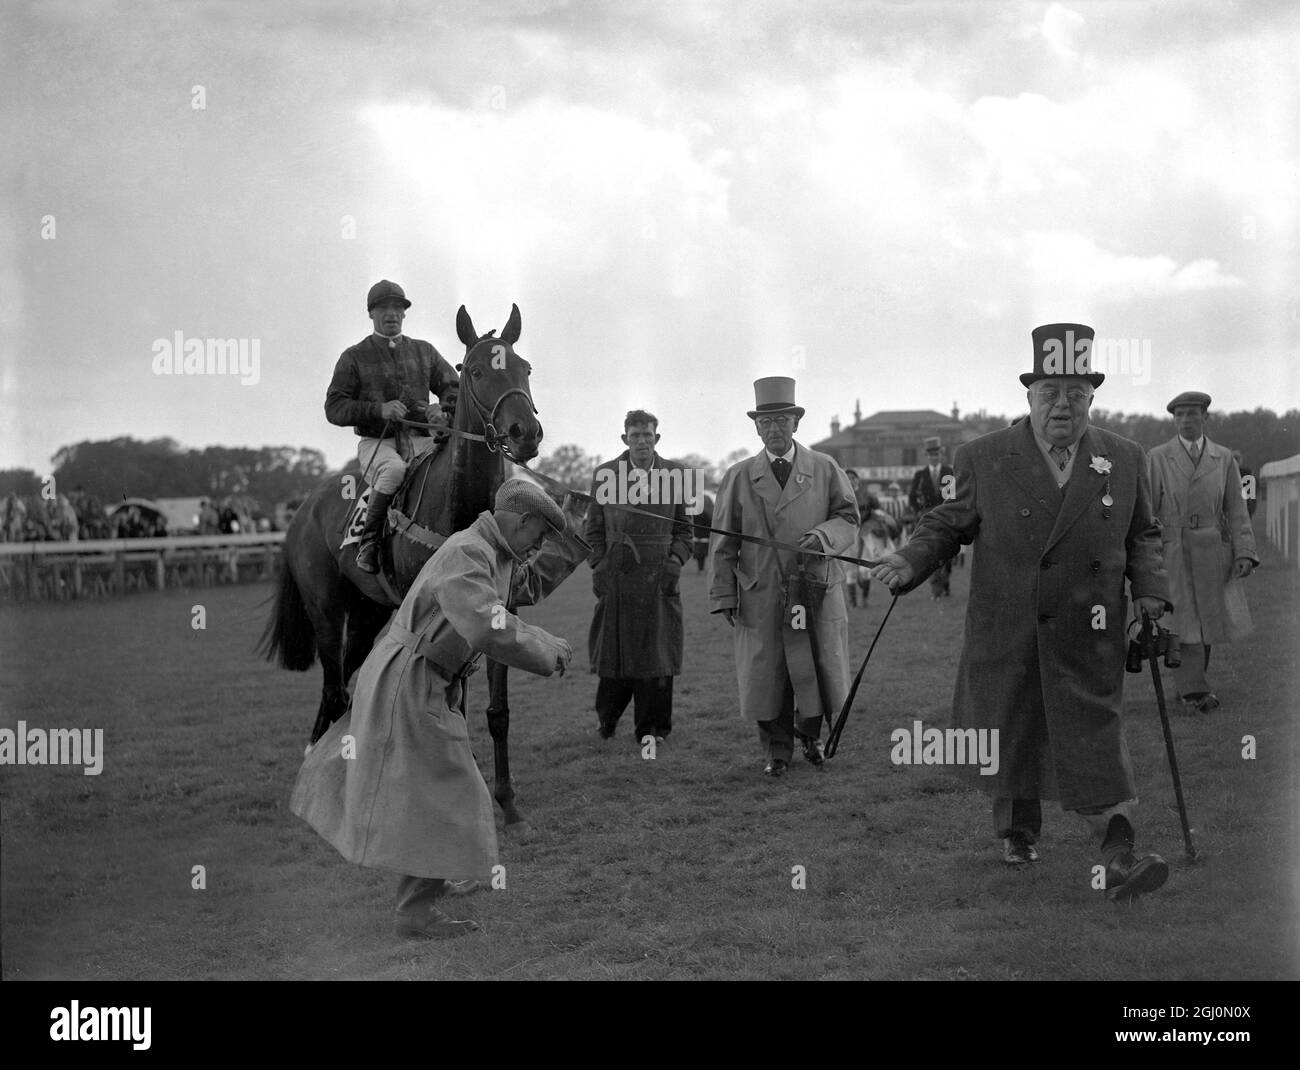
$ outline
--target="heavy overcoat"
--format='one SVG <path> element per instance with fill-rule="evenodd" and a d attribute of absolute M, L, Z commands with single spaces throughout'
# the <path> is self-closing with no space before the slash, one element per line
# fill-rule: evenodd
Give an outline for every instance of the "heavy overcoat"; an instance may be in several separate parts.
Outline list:
<path fill-rule="evenodd" d="M 787 689 L 791 687 L 802 719 L 828 714 L 819 694 L 818 669 L 831 716 L 837 713 L 848 691 L 848 633 L 841 564 L 826 558 L 803 557 L 813 578 L 830 585 L 819 608 L 797 615 L 786 605 L 784 576 L 796 573 L 798 554 L 715 534 L 712 541 L 710 573 L 710 610 L 735 609 L 734 638 L 741 716 L 754 721 L 779 718 Z M 847 476 L 831 457 L 796 444 L 791 470 L 784 489 L 776 480 L 764 451 L 729 468 L 715 498 L 714 527 L 794 544 L 806 533 L 816 532 L 826 552 L 848 554 L 857 543 L 859 510 Z M 821 661 L 814 667 L 812 648 L 814 636 Z"/>
<path fill-rule="evenodd" d="M 954 697 L 954 722 L 959 728 L 998 729 L 999 773 L 975 778 L 993 795 L 1059 800 L 1064 810 L 1110 804 L 1137 797 L 1121 722 L 1128 597 L 1170 599 L 1143 453 L 1139 444 L 1091 426 L 1082 435 L 1069 482 L 1062 492 L 1049 471 L 1027 418 L 1018 423 L 959 447 L 955 456 L 956 495 L 920 518 L 910 542 L 898 552 L 916 569 L 907 589 L 913 589 L 963 544 L 974 544 L 970 594 Z M 1108 476 L 1094 469 L 1094 463 L 1111 466 Z"/>
<path fill-rule="evenodd" d="M 350 714 L 337 721 L 307 755 L 294 788 L 290 807 L 350 861 L 412 876 L 453 879 L 486 878 L 498 859 L 492 799 L 474 760 L 463 710 L 464 679 L 456 676 L 479 652 L 514 667 L 545 676 L 553 672 L 561 642 L 542 629 L 525 623 L 504 609 L 513 585 L 517 605 L 541 601 L 585 556 L 585 549 L 570 541 L 549 543 L 533 562 L 525 564 L 511 550 L 491 513 L 483 512 L 470 527 L 450 536 L 425 565 L 358 673 Z"/>
<path fill-rule="evenodd" d="M 1252 623 L 1240 581 L 1233 577 L 1233 562 L 1240 557 L 1259 563 L 1248 510 L 1243 499 L 1240 473 L 1230 451 L 1206 438 L 1202 456 L 1195 466 L 1177 436 L 1147 453 L 1154 507 L 1161 526 L 1165 563 L 1169 572 L 1174 606 L 1174 629 L 1184 643 L 1210 645 L 1243 638 L 1252 631 Z"/>
<path fill-rule="evenodd" d="M 597 600 L 589 635 L 590 670 L 601 677 L 619 679 L 650 679 L 682 673 L 684 633 L 677 569 L 669 574 L 669 556 L 684 564 L 692 556 L 692 531 L 686 510 L 686 495 L 703 493 L 702 486 L 687 486 L 687 470 L 679 462 L 654 457 L 646 477 L 637 477 L 627 450 L 619 457 L 597 467 L 593 475 L 593 503 L 589 509 L 584 533 L 592 548 L 593 585 Z M 646 492 L 632 494 L 619 503 L 634 505 L 641 513 L 602 506 L 603 488 L 618 487 L 633 489 L 640 478 L 646 479 Z M 653 485 L 653 502 L 641 500 Z M 649 512 L 663 519 L 642 515 Z"/>

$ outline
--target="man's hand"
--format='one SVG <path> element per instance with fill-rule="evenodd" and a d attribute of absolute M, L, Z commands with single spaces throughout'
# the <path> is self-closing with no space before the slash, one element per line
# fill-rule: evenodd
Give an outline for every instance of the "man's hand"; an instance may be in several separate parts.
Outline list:
<path fill-rule="evenodd" d="M 872 578 L 884 583 L 893 591 L 897 592 L 899 588 L 906 586 L 910 583 L 914 575 L 914 570 L 904 557 L 896 553 L 887 555 L 869 572 Z"/>
<path fill-rule="evenodd" d="M 406 415 L 407 409 L 405 402 L 398 400 L 391 400 L 383 403 L 381 410 L 381 418 L 388 421 L 404 417 Z"/>
<path fill-rule="evenodd" d="M 1143 615 L 1148 616 L 1153 620 L 1159 620 L 1165 610 L 1165 605 L 1163 601 L 1157 598 L 1143 596 L 1135 599 L 1135 606 L 1140 618 Z"/>
<path fill-rule="evenodd" d="M 573 654 L 572 648 L 568 642 L 560 638 L 559 641 L 561 650 L 557 653 L 554 672 L 561 676 L 563 676 L 568 665 L 572 658 Z"/>
<path fill-rule="evenodd" d="M 446 426 L 448 422 L 439 402 L 432 402 L 426 406 L 425 413 L 425 421 L 429 424 L 439 426 Z"/>
<path fill-rule="evenodd" d="M 813 531 L 810 531 L 801 536 L 797 544 L 802 549 L 814 551 L 822 551 L 824 545 L 819 534 Z"/>
<path fill-rule="evenodd" d="M 1243 579 L 1251 575 L 1254 568 L 1254 563 L 1250 558 L 1237 558 L 1234 563 L 1234 578 Z"/>

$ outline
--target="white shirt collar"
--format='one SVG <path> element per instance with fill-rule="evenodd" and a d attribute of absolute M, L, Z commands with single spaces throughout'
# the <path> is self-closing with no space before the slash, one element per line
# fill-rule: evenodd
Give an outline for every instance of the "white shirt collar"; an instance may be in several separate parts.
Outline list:
<path fill-rule="evenodd" d="M 399 343 L 402 339 L 403 335 L 400 333 L 394 336 L 385 336 L 376 331 L 373 333 L 376 340 L 387 347 L 387 343 Z"/>
<path fill-rule="evenodd" d="M 781 458 L 792 464 L 795 453 L 795 446 L 792 444 L 790 448 Z M 778 457 L 765 448 L 765 453 L 769 463 Z"/>
<path fill-rule="evenodd" d="M 1197 446 L 1198 452 L 1203 451 L 1205 440 L 1203 433 L 1198 439 L 1194 441 L 1183 438 L 1180 434 L 1179 439 L 1185 450 L 1193 446 Z"/>

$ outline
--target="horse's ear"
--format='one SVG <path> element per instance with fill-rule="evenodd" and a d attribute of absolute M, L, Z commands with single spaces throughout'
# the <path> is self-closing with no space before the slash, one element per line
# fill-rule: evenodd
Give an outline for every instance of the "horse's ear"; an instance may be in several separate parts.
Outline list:
<path fill-rule="evenodd" d="M 512 304 L 512 310 L 506 325 L 503 329 L 500 337 L 502 341 L 509 345 L 513 345 L 519 339 L 521 331 L 521 316 L 517 304 Z"/>
<path fill-rule="evenodd" d="M 456 320 L 457 333 L 460 340 L 467 347 L 472 347 L 478 340 L 478 336 L 474 328 L 470 317 L 464 305 L 458 309 Z"/>

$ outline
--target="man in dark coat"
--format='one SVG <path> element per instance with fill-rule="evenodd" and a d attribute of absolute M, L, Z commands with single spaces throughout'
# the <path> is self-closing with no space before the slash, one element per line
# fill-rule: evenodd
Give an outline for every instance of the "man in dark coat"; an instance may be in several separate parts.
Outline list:
<path fill-rule="evenodd" d="M 693 473 L 657 454 L 657 418 L 642 409 L 627 413 L 622 441 L 628 448 L 620 456 L 598 467 L 593 476 L 593 502 L 587 517 L 585 536 L 592 547 L 593 588 L 598 599 L 589 634 L 590 671 L 599 676 L 596 700 L 600 737 L 610 739 L 629 701 L 634 701 L 635 741 L 639 744 L 649 736 L 660 742 L 671 732 L 673 678 L 682 671 L 684 623 L 678 585 L 683 565 L 692 555 L 692 528 L 688 520 L 687 505 L 695 509 L 703 488 Z"/>
<path fill-rule="evenodd" d="M 371 488 L 365 524 L 357 554 L 357 567 L 373 574 L 379 570 L 379 547 L 392 495 L 399 489 L 409 462 L 434 448 L 435 441 L 425 429 L 406 429 L 395 420 L 404 417 L 417 421 L 446 424 L 455 405 L 459 384 L 457 373 L 429 342 L 404 336 L 401 329 L 406 309 L 412 305 L 399 285 L 383 279 L 368 292 L 367 309 L 375 328 L 369 337 L 344 351 L 336 364 L 325 402 L 326 418 L 335 425 L 353 426 L 358 437 L 358 463 Z M 430 391 L 438 397 L 440 403 L 429 404 Z"/>
<path fill-rule="evenodd" d="M 911 513 L 917 519 L 952 496 L 955 483 L 952 466 L 943 461 L 943 449 L 940 437 L 933 436 L 925 439 L 924 445 L 927 456 L 927 466 L 916 471 L 913 477 L 908 500 Z M 932 598 L 949 597 L 952 560 L 946 560 L 932 573 L 930 581 Z"/>
<path fill-rule="evenodd" d="M 1169 866 L 1157 855 L 1135 858 L 1132 816 L 1137 793 L 1121 721 L 1128 602 L 1125 579 L 1139 611 L 1158 619 L 1170 605 L 1144 454 L 1138 444 L 1087 424 L 1094 389 L 1105 377 L 1088 370 L 1093 330 L 1080 324 L 1053 324 L 1034 329 L 1035 370 L 1020 377 L 1029 390 L 1030 418 L 959 447 L 955 456 L 956 494 L 921 518 L 909 544 L 877 566 L 872 575 L 898 590 L 910 590 L 965 544 L 975 543 L 970 596 L 954 700 L 954 723 L 962 729 L 997 730 L 998 773 L 978 778 L 994 796 L 994 822 L 1009 866 L 1036 862 L 1042 798 L 1059 798 L 1062 808 L 1083 813 L 1100 835 L 1109 897 L 1122 901 L 1161 887 Z"/>

